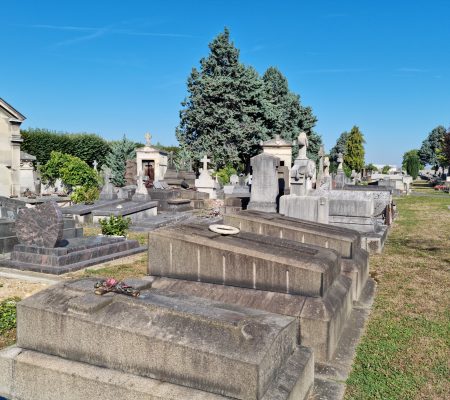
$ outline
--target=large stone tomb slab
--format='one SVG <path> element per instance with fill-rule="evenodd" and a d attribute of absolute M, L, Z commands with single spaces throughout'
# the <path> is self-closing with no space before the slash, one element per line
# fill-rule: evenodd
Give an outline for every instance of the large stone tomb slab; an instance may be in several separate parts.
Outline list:
<path fill-rule="evenodd" d="M 65 273 L 78 270 L 89 266 L 123 257 L 129 256 L 140 252 L 144 252 L 146 248 L 139 245 L 139 241 L 117 237 L 98 236 L 94 237 L 81 237 L 65 239 L 58 243 L 56 247 L 51 248 L 20 244 L 15 245 L 11 254 L 11 258 L 2 262 L 2 266 L 22 270 L 28 270 L 59 275 Z"/>
<path fill-rule="evenodd" d="M 326 360 L 332 357 L 344 326 L 352 307 L 352 280 L 340 272 L 340 257 L 335 251 L 292 241 L 245 232 L 232 236 L 222 236 L 209 231 L 206 226 L 186 225 L 173 228 L 160 229 L 149 234 L 149 274 L 159 278 L 154 282 L 154 287 L 192 295 L 296 317 L 298 321 L 298 338 L 301 345 L 312 347 L 317 360 Z"/>
<path fill-rule="evenodd" d="M 180 398 L 207 399 L 241 399 L 246 400 L 303 399 L 311 387 L 313 376 L 312 354 L 297 346 L 295 319 L 261 311 L 233 306 L 181 294 L 153 289 L 145 291 L 152 283 L 148 281 L 133 282 L 142 291 L 139 299 L 113 294 L 98 296 L 93 294 L 94 279 L 82 279 L 50 288 L 28 298 L 18 304 L 17 314 L 18 324 L 17 346 L 30 356 L 34 354 L 50 356 L 67 367 L 61 360 L 67 360 L 85 365 L 106 368 L 113 371 L 170 383 L 180 391 L 182 386 L 187 391 Z M 6 354 L 1 354 L 0 369 L 7 370 Z M 216 394 L 209 397 L 199 397 L 196 390 Z M 284 387 L 287 371 L 296 379 L 288 379 L 289 384 Z M 152 392 L 148 398 L 171 399 L 170 395 L 152 397 Z M 296 366 L 300 368 L 296 371 L 285 370 Z M 33 357 L 34 362 L 39 361 L 39 357 Z M 295 394 L 303 392 L 301 398 Z"/>
<path fill-rule="evenodd" d="M 239 212 L 235 214 L 225 215 L 223 220 L 225 224 L 239 228 L 243 231 L 260 234 L 272 237 L 282 238 L 298 242 L 331 249 L 337 251 L 341 257 L 341 271 L 352 279 L 352 283 L 353 301 L 358 299 L 368 279 L 369 267 L 369 256 L 367 252 L 361 248 L 361 239 L 360 235 L 357 231 L 332 225 L 322 224 L 283 216 L 276 213 L 267 213 L 248 210 Z"/>
<path fill-rule="evenodd" d="M 117 217 L 118 216 L 129 217 L 132 221 L 136 221 L 140 219 L 148 217 L 157 215 L 157 211 L 158 201 L 149 201 L 145 202 L 137 201 L 126 201 L 116 206 L 106 206 L 92 211 L 92 218 L 94 223 L 98 223 L 100 219 L 106 218 L 112 215 Z"/>

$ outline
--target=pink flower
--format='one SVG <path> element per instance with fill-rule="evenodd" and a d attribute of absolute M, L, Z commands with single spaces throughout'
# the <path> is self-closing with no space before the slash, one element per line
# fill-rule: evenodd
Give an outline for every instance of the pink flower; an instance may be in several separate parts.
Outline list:
<path fill-rule="evenodd" d="M 105 286 L 109 287 L 113 287 L 113 286 L 117 285 L 118 281 L 113 278 L 108 278 L 105 282 Z"/>

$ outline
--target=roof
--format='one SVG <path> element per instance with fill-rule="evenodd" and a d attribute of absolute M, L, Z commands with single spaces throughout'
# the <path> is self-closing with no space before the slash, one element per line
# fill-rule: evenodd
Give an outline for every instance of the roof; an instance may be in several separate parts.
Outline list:
<path fill-rule="evenodd" d="M 12 118 L 18 120 L 18 122 L 22 122 L 27 118 L 19 112 L 11 106 L 11 105 L 1 98 L 0 99 L 0 108 L 4 109 L 7 113 L 11 115 Z"/>
<path fill-rule="evenodd" d="M 286 140 L 280 137 L 280 135 L 275 135 L 275 138 L 270 139 L 267 141 L 263 142 L 263 146 L 266 147 L 277 146 L 275 147 L 284 146 L 292 146 L 292 142 Z"/>

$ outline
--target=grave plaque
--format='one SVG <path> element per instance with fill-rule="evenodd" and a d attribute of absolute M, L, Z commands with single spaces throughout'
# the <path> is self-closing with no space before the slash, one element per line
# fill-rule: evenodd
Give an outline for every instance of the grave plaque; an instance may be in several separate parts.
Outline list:
<path fill-rule="evenodd" d="M 63 216 L 61 210 L 55 202 L 50 202 L 39 205 L 35 208 L 26 208 L 20 209 L 17 217 L 15 226 L 18 239 L 21 244 L 30 245 L 34 245 L 41 247 L 53 248 L 63 237 Z"/>

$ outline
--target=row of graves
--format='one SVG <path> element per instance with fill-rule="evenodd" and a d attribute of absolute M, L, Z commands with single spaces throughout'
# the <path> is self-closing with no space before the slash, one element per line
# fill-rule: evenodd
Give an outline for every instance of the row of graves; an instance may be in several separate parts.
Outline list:
<path fill-rule="evenodd" d="M 150 231 L 148 238 L 148 272 L 147 277 L 119 282 L 111 278 L 70 280 L 55 285 L 20 302 L 17 308 L 17 344 L 0 351 L 0 395 L 10 400 L 58 399 L 71 400 L 103 396 L 134 400 L 219 400 L 223 399 L 264 400 L 342 399 L 345 389 L 344 383 L 350 371 L 356 346 L 369 313 L 376 286 L 369 276 L 369 252 L 380 252 L 394 213 L 391 189 L 358 187 L 345 180 L 341 165 L 335 178 L 329 175 L 329 160 L 321 153 L 318 171 L 313 161 L 306 157 L 307 139 L 303 132 L 298 139 L 300 151 L 292 167 L 287 149 L 291 144 L 277 137 L 265 146 L 262 153 L 252 158 L 252 177 L 233 177 L 228 188 L 218 189 L 207 169 L 208 157 L 194 186 L 212 189 L 208 195 L 225 198 L 225 213 L 220 224 L 204 224 L 188 221 Z M 33 209 L 18 212 L 16 229 L 20 242 L 14 252 L 28 255 L 17 255 L 13 268 L 21 268 L 31 260 L 37 263 L 50 262 L 46 272 L 58 271 L 58 264 L 92 260 L 96 251 L 95 238 L 87 239 L 83 246 L 72 245 L 71 239 L 64 239 L 64 214 L 55 203 L 47 203 Z M 137 188 L 127 204 L 150 203 L 156 198 L 140 177 Z M 114 254 L 114 246 L 135 246 L 125 238 L 112 238 L 100 253 Z M 111 188 L 104 188 L 103 195 L 114 192 Z M 287 159 L 275 155 L 281 149 Z M 109 202 L 123 199 L 102 199 Z"/>

